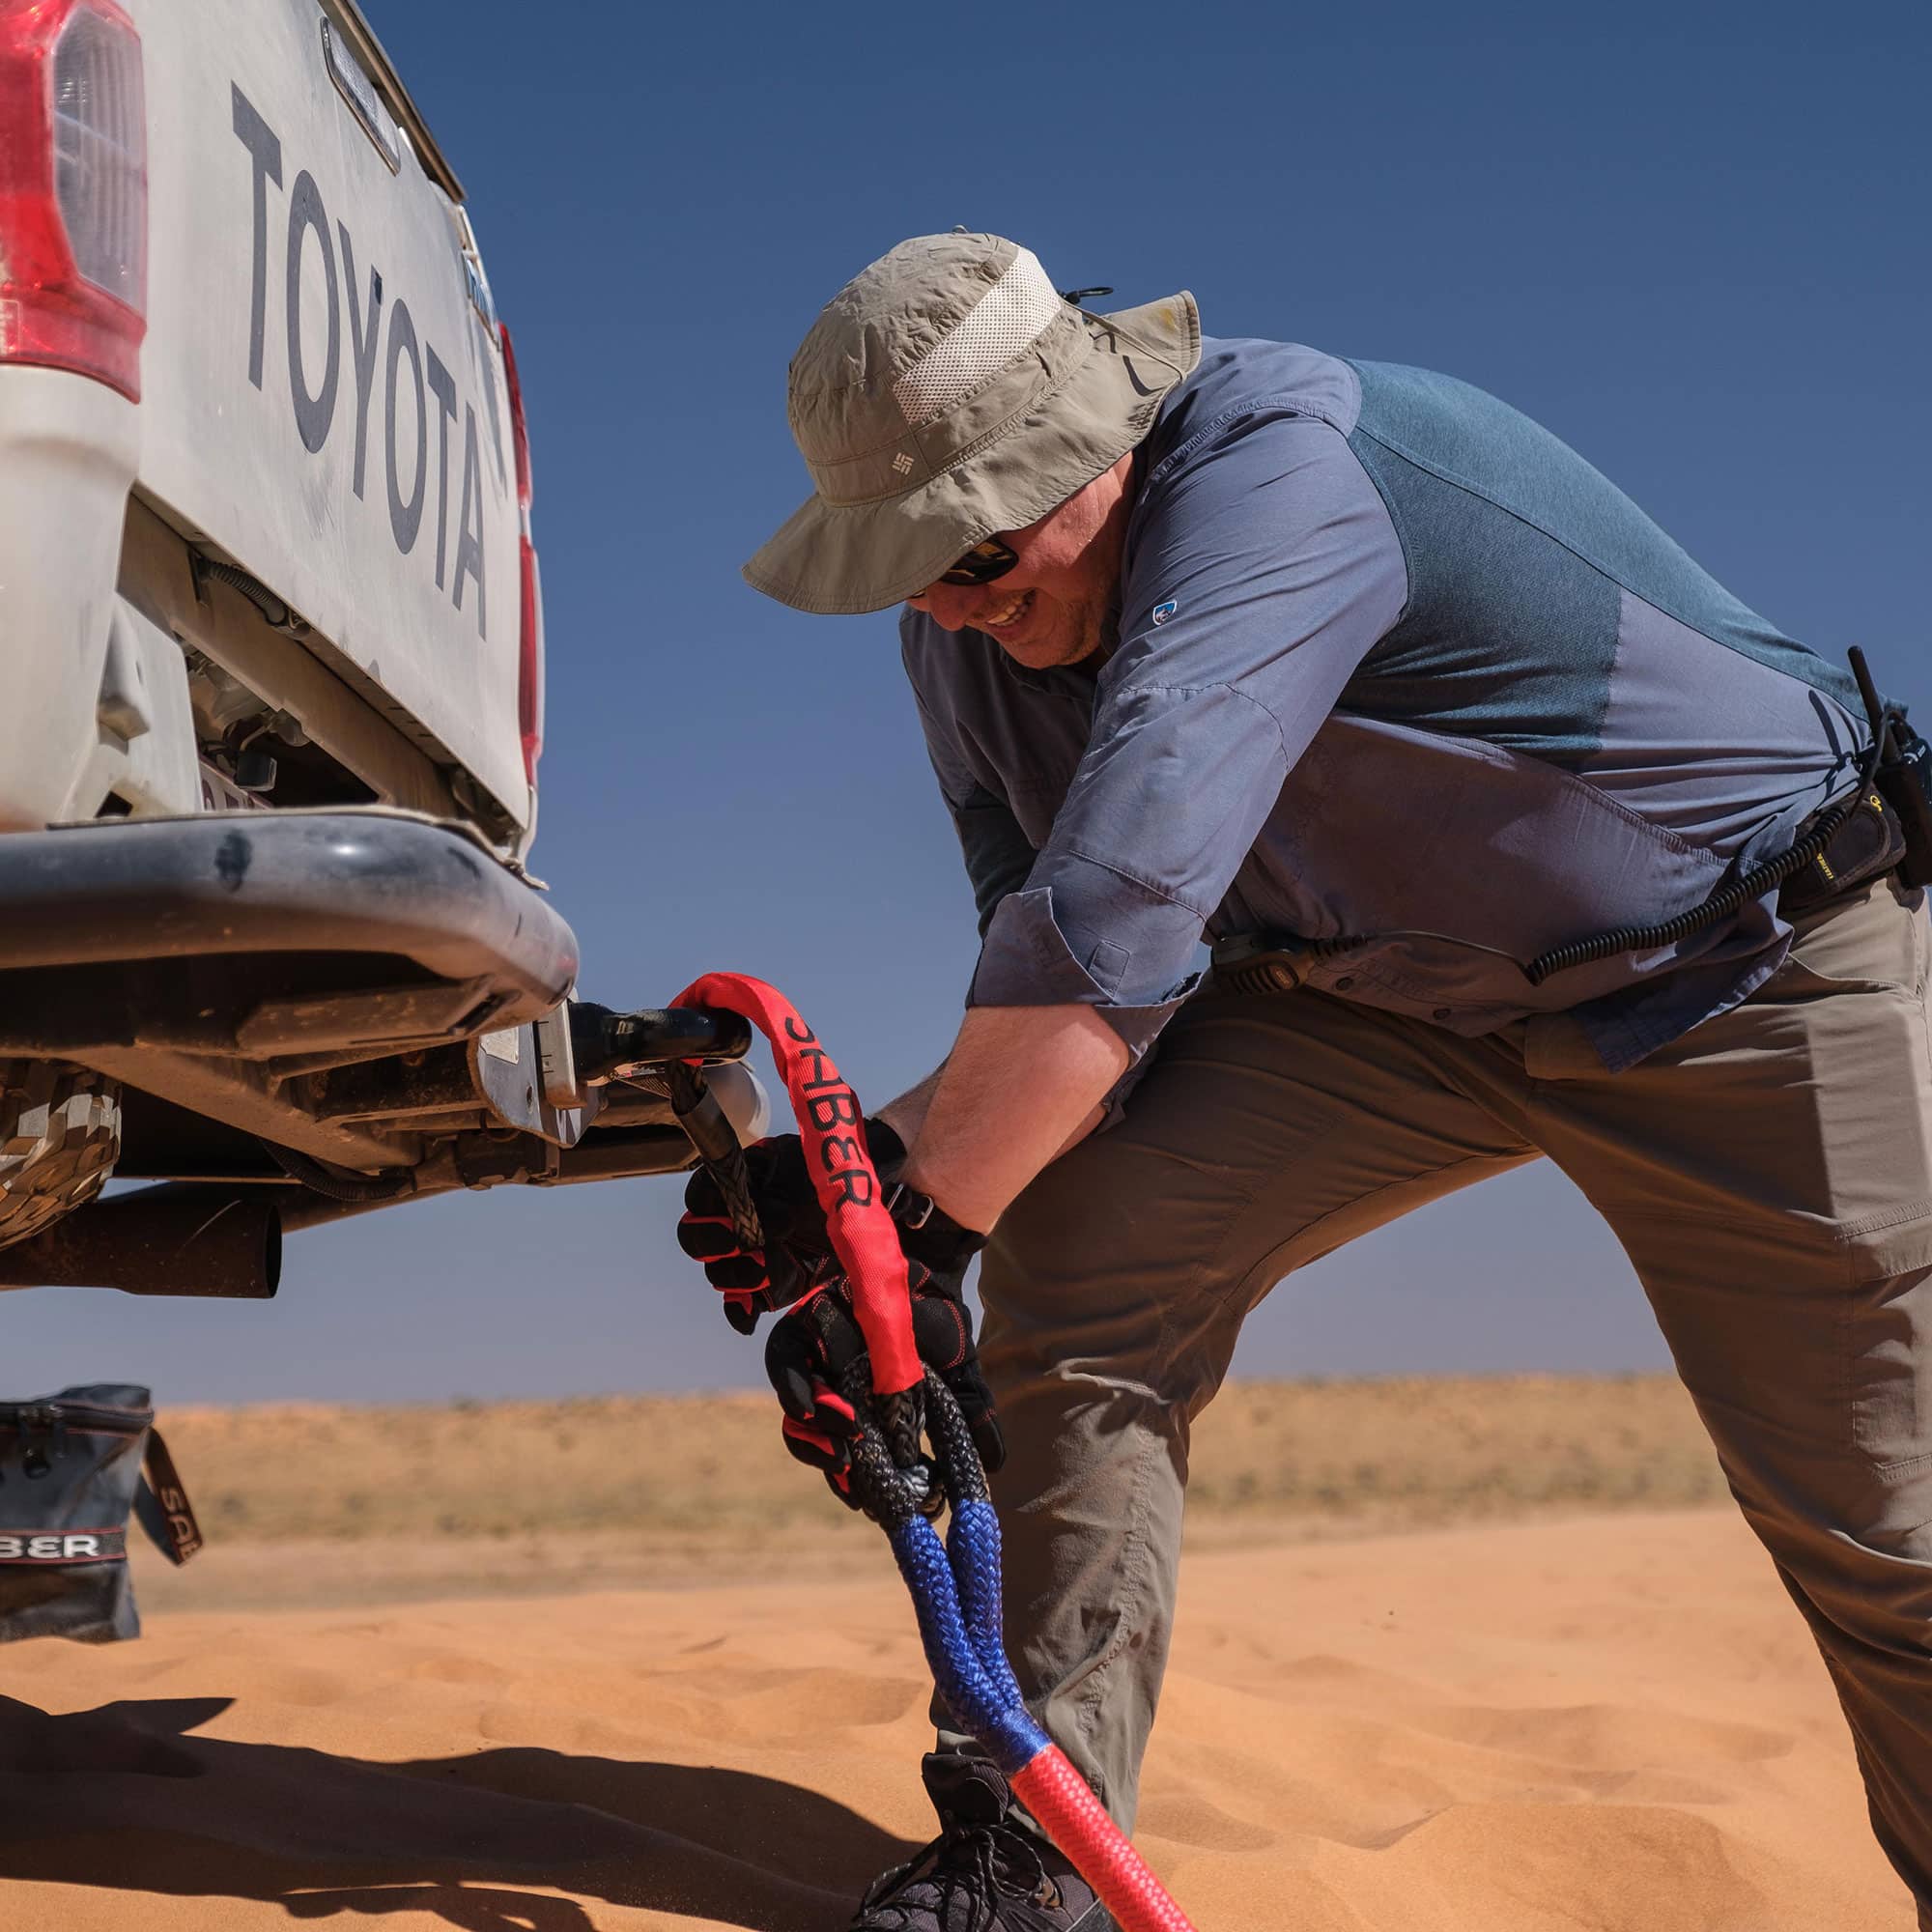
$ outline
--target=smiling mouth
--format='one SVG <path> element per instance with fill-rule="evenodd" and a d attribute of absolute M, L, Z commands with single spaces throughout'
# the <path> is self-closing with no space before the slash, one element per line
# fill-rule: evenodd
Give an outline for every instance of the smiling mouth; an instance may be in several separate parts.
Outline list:
<path fill-rule="evenodd" d="M 985 632 L 997 635 L 1013 627 L 1030 611 L 1034 597 L 1033 590 L 1026 590 L 999 610 L 982 615 L 976 622 L 976 627 Z"/>

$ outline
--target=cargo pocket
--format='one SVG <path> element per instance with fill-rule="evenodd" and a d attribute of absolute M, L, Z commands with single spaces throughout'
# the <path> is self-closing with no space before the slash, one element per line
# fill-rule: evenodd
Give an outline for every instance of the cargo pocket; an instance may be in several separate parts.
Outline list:
<path fill-rule="evenodd" d="M 1748 1004 L 1760 1026 L 1753 1045 L 1778 1042 L 1790 1058 L 1782 1077 L 1801 1095 L 1813 1152 L 1787 1175 L 1792 1200 L 1801 1204 L 1842 1256 L 1842 1280 L 1859 1289 L 1932 1265 L 1932 1024 L 1928 1023 L 1927 984 L 1932 936 L 1914 894 L 1904 900 L 1884 881 L 1843 906 L 1827 910 L 1799 929 L 1791 955 Z M 1822 1179 L 1824 1197 L 1804 1200 Z"/>
<path fill-rule="evenodd" d="M 1822 908 L 1794 922 L 1794 935 L 1787 958 L 1755 998 L 1767 1000 L 1855 991 L 1887 989 L 1923 1001 L 1932 951 L 1920 893 L 1901 893 L 1887 879 L 1872 884 L 1847 901 Z"/>
<path fill-rule="evenodd" d="M 1854 1447 L 1889 1487 L 1918 1474 L 1932 1475 L 1932 1033 L 1925 997 L 1932 941 L 1916 894 L 1902 895 L 1881 881 L 1866 895 L 1800 939 L 1789 966 L 1773 980 L 1846 995 L 1845 1007 L 1870 1012 L 1882 1045 L 1896 1057 L 1892 1080 L 1872 1080 L 1868 1097 L 1876 1135 L 1889 1150 L 1897 1201 L 1889 1208 L 1870 1208 L 1837 1228 L 1851 1281 L 1843 1336 Z M 1932 1483 L 1913 1482 L 1909 1512 L 1920 1522 L 1932 1518 Z"/>
<path fill-rule="evenodd" d="M 1849 1520 L 1861 1539 L 1888 1548 L 1932 1558 L 1932 1546 L 1920 1547 L 1932 1516 L 1932 1263 L 1853 1286 L 1843 1330 L 1850 1431 L 1860 1492 Z"/>

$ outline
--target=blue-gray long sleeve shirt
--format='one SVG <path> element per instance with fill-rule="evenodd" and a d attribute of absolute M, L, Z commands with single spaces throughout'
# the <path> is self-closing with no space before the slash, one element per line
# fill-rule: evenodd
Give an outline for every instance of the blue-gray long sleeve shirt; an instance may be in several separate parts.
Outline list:
<path fill-rule="evenodd" d="M 909 609 L 900 620 L 903 650 L 940 785 L 958 827 L 984 935 L 971 1005 L 1094 1004 L 1139 1057 L 1185 991 L 1199 940 L 1262 929 L 1365 938 L 1310 975 L 1322 990 L 1477 1036 L 1536 1010 L 1575 1009 L 1614 1071 L 1745 998 L 1776 969 L 1789 940 L 1770 896 L 1676 946 L 1576 968 L 1531 987 L 1520 965 L 1554 946 L 1618 925 L 1654 923 L 1700 903 L 1720 881 L 1786 844 L 1800 820 L 1848 785 L 1867 733 L 1850 678 L 1738 603 L 1579 455 L 1494 397 L 1444 376 L 1260 340 L 1208 340 L 1138 454 L 1122 570 L 1118 641 L 1102 666 L 1029 671 L 980 632 L 950 633 Z"/>

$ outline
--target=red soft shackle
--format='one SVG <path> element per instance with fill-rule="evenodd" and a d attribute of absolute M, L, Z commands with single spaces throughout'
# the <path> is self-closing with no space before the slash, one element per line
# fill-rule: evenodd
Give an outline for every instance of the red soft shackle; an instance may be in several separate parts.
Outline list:
<path fill-rule="evenodd" d="M 833 1246 L 849 1282 L 855 1314 L 866 1339 L 875 1393 L 895 1394 L 923 1383 L 923 1370 L 912 1335 L 907 1269 L 896 1228 L 884 1205 L 880 1182 L 866 1149 L 860 1101 L 815 1036 L 789 1002 L 770 984 L 749 975 L 713 972 L 691 983 L 672 1005 L 723 1009 L 749 1018 L 765 1036 L 789 1096 Z"/>

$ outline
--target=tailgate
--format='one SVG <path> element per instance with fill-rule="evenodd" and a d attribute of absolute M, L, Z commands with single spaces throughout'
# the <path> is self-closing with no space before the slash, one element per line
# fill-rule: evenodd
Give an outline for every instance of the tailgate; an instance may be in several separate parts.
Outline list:
<path fill-rule="evenodd" d="M 186 535 L 204 539 L 273 589 L 315 629 L 305 642 L 352 679 L 380 687 L 385 712 L 433 754 L 465 767 L 519 825 L 530 815 L 519 729 L 519 515 L 503 366 L 485 284 L 466 260 L 463 220 L 315 0 L 123 0 L 141 34 L 146 66 L 150 174 L 149 327 L 143 357 L 141 488 Z"/>

